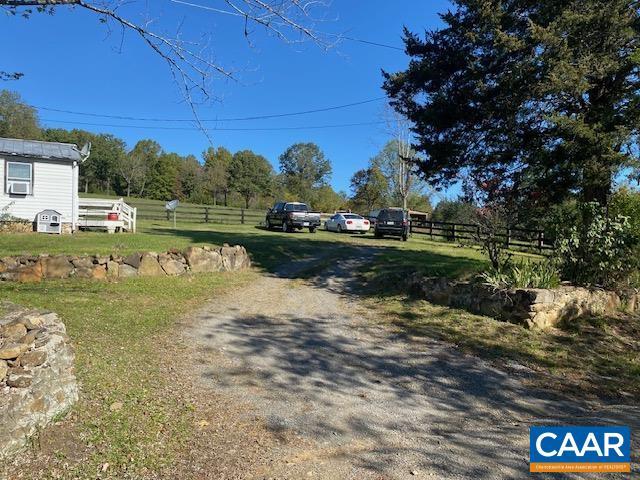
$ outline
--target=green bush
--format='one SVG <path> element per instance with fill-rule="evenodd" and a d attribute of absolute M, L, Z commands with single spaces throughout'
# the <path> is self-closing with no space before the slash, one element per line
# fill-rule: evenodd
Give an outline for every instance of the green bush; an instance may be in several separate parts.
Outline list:
<path fill-rule="evenodd" d="M 625 216 L 628 220 L 631 233 L 635 238 L 640 240 L 640 192 L 624 187 L 619 190 L 612 196 L 609 210 L 609 214 L 613 216 Z"/>
<path fill-rule="evenodd" d="M 524 260 L 507 265 L 504 269 L 497 269 L 493 268 L 481 274 L 482 279 L 491 286 L 498 290 L 514 288 L 556 288 L 560 283 L 560 274 L 555 262 L 546 259 L 541 261 Z"/>
<path fill-rule="evenodd" d="M 556 256 L 560 266 L 562 278 L 579 285 L 587 285 L 615 288 L 627 283 L 638 267 L 637 249 L 638 241 L 628 217 L 620 215 L 609 217 L 605 209 L 594 202 L 579 205 L 580 214 L 576 223 L 560 230 L 557 243 Z"/>

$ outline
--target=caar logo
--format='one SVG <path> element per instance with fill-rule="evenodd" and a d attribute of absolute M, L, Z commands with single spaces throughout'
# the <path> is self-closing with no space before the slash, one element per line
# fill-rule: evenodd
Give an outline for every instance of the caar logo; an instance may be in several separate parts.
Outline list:
<path fill-rule="evenodd" d="M 553 427 L 539 426 L 530 428 L 530 472 L 630 472 L 630 429 L 626 427 L 608 427 L 604 426 L 592 427 L 575 426 Z"/>

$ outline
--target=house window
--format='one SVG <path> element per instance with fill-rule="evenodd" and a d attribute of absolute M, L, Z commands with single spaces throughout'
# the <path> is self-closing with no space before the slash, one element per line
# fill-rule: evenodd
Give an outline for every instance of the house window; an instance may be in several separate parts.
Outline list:
<path fill-rule="evenodd" d="M 12 194 L 20 194 L 27 195 L 32 193 L 33 175 L 33 166 L 31 163 L 15 162 L 6 162 L 6 192 Z"/>

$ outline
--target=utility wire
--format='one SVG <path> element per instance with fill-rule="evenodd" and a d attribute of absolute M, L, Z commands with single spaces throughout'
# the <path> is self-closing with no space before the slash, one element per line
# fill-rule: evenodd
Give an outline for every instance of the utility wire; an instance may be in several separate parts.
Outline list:
<path fill-rule="evenodd" d="M 392 49 L 402 51 L 404 51 L 404 48 L 392 45 L 371 41 L 361 39 L 340 34 L 324 33 L 324 35 L 332 36 L 341 39 L 357 42 L 374 46 Z M 185 1 L 183 0 L 171 0 L 172 3 L 182 4 L 188 6 L 202 9 L 212 11 L 217 13 L 246 18 L 245 16 L 238 12 L 234 12 L 217 8 Z"/>
<path fill-rule="evenodd" d="M 268 119 L 302 115 L 329 111 L 347 108 L 379 101 L 386 99 L 388 97 L 377 97 L 370 99 L 346 104 L 302 111 L 273 114 L 259 115 L 243 117 L 210 119 L 201 119 L 200 122 L 244 121 Z M 122 116 L 73 111 L 33 105 L 29 105 L 33 108 L 46 111 L 84 116 L 102 118 L 107 118 L 123 120 L 159 122 L 193 122 L 193 119 L 159 118 L 142 117 Z"/>
<path fill-rule="evenodd" d="M 306 126 L 284 127 L 259 127 L 253 128 L 249 127 L 245 128 L 240 127 L 238 128 L 212 127 L 207 129 L 209 131 L 282 131 L 295 130 L 339 128 L 360 126 L 379 125 L 385 123 L 384 121 L 377 121 L 373 122 L 350 123 L 340 124 L 320 125 Z M 121 128 L 171 130 L 196 131 L 202 131 L 202 129 L 197 127 L 154 126 L 132 125 L 125 125 L 79 122 L 58 120 L 56 119 L 42 119 L 43 122 L 47 122 L 88 126 L 111 127 Z"/>

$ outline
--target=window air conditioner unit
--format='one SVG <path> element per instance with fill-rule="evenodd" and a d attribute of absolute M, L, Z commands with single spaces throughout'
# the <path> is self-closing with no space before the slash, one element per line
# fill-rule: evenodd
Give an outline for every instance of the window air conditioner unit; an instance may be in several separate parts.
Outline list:
<path fill-rule="evenodd" d="M 14 181 L 10 183 L 9 187 L 10 193 L 15 194 L 26 195 L 30 194 L 30 183 L 28 182 L 18 182 Z"/>

